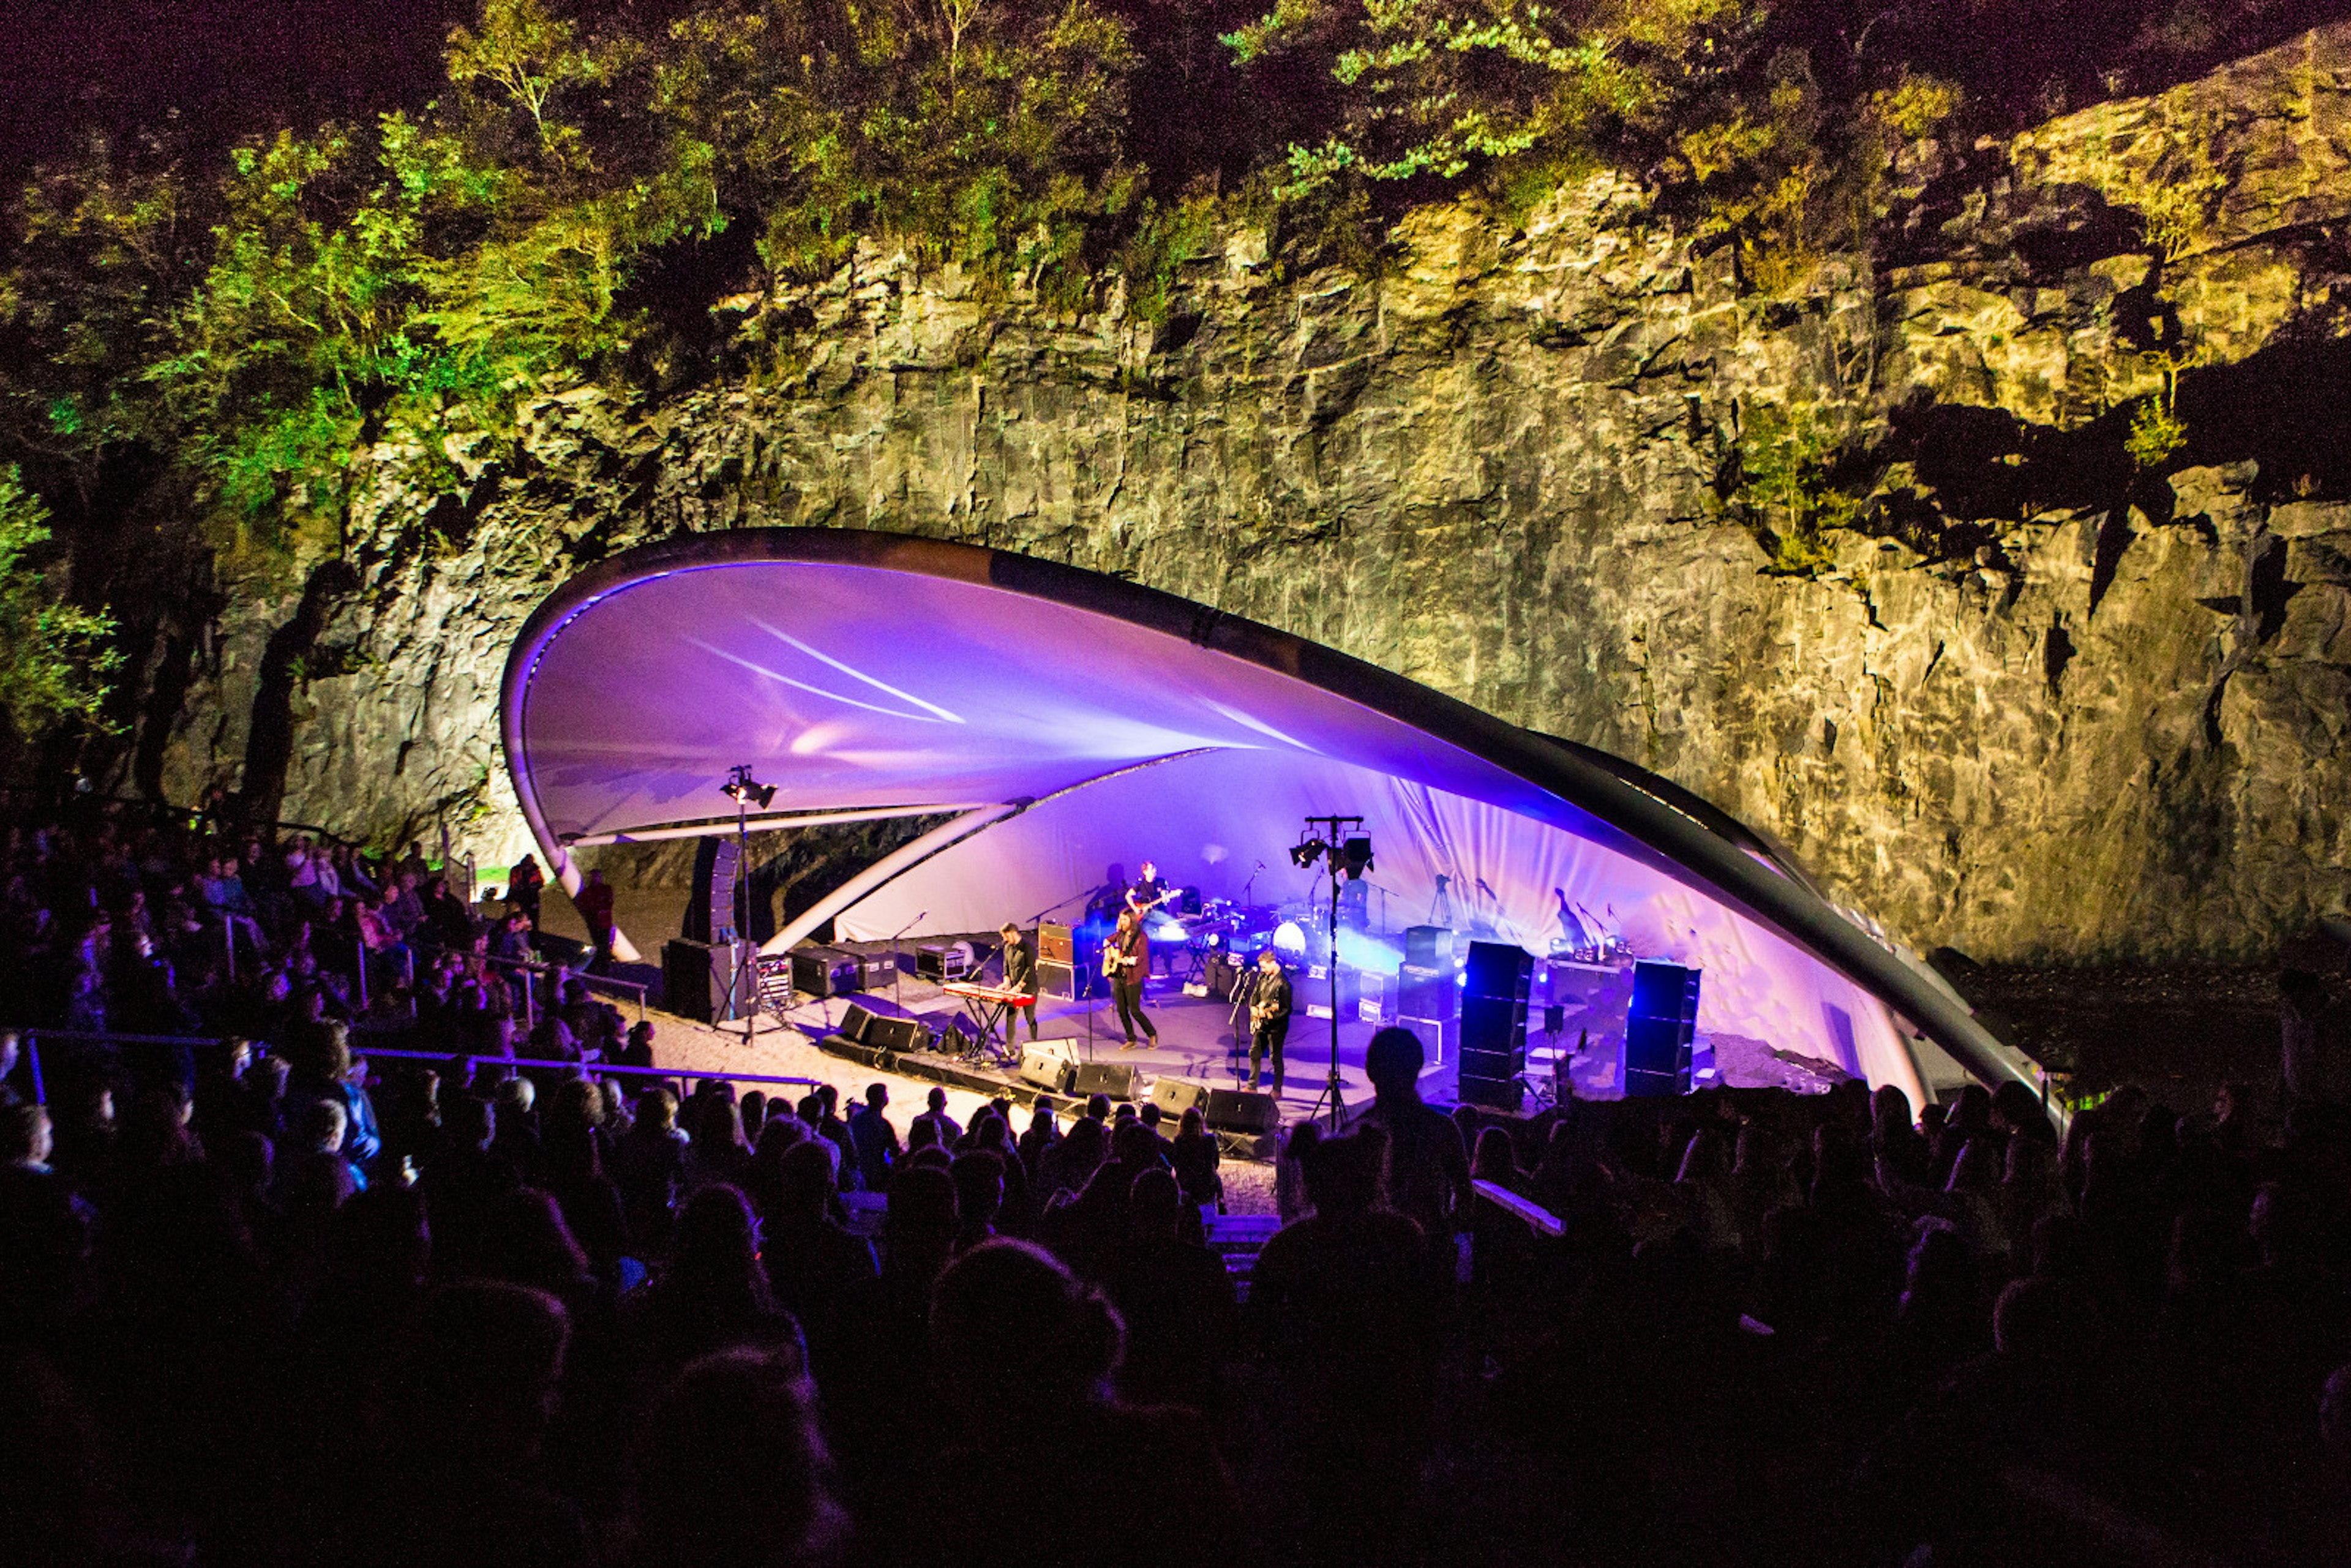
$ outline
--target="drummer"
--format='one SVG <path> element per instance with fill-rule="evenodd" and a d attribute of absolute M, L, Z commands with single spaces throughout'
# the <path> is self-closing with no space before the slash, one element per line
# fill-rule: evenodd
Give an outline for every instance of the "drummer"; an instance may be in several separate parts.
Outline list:
<path fill-rule="evenodd" d="M 1030 998 L 1027 1004 L 1012 1008 L 1012 1013 L 1025 1014 L 1031 1041 L 1040 1038 L 1036 1004 L 1037 986 L 1036 960 L 1023 944 L 1019 929 L 1016 924 L 1008 921 L 998 930 L 1002 942 L 1002 987 L 1007 991 Z M 1008 1048 L 1016 1024 L 1008 1017 L 1006 1029 Z"/>

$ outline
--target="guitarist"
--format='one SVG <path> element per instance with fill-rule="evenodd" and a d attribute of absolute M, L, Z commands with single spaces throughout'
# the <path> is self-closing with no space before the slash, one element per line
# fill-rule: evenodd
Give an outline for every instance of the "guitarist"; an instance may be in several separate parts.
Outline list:
<path fill-rule="evenodd" d="M 1125 907 L 1134 915 L 1139 927 L 1153 910 L 1175 898 L 1179 891 L 1167 886 L 1158 876 L 1155 863 L 1147 860 L 1141 864 L 1139 877 L 1126 887 L 1124 894 Z M 1151 971 L 1147 959 L 1139 972 L 1141 979 L 1148 980 Z"/>
<path fill-rule="evenodd" d="M 1103 973 L 1110 982 L 1125 1038 L 1124 1051 L 1136 1049 L 1136 1026 L 1154 1045 L 1157 1040 L 1156 1030 L 1142 1006 L 1143 984 L 1150 967 L 1150 941 L 1143 928 L 1141 917 L 1131 907 L 1119 914 L 1116 928 L 1103 946 Z"/>
<path fill-rule="evenodd" d="M 1249 1089 L 1255 1092 L 1259 1086 L 1261 1062 L 1270 1057 L 1271 1067 L 1271 1091 L 1278 1101 L 1282 1090 L 1284 1072 L 1283 1049 L 1293 1009 L 1293 993 L 1274 950 L 1267 948 L 1259 956 L 1260 976 L 1250 1008 L 1252 1025 Z"/>

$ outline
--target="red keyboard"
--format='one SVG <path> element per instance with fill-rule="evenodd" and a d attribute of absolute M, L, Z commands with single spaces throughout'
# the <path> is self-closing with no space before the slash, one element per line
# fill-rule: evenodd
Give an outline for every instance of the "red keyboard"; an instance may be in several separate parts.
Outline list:
<path fill-rule="evenodd" d="M 1015 1007 L 1032 1006 L 1038 999 L 1036 996 L 1013 990 L 959 981 L 945 983 L 940 988 L 944 993 L 967 998 Z"/>

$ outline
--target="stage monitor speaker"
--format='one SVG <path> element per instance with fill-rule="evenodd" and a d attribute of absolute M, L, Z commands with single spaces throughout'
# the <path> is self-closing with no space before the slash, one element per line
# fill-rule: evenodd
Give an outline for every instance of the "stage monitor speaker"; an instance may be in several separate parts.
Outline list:
<path fill-rule="evenodd" d="M 864 1043 L 895 1053 L 923 1050 L 929 1043 L 933 1030 L 920 1019 L 910 1018 L 889 1018 L 875 1016 L 868 1023 L 863 1036 Z"/>
<path fill-rule="evenodd" d="M 1280 1105 L 1277 1097 L 1270 1093 L 1241 1090 L 1211 1089 L 1204 1115 L 1208 1126 L 1219 1131 L 1260 1134 L 1275 1131 L 1280 1122 Z"/>
<path fill-rule="evenodd" d="M 1162 1076 L 1154 1081 L 1150 1100 L 1165 1113 L 1179 1119 L 1185 1111 L 1197 1107 L 1203 1109 L 1212 1090 L 1207 1083 L 1196 1080 Z"/>
<path fill-rule="evenodd" d="M 1458 1015 L 1462 989 L 1458 972 L 1447 959 L 1442 966 L 1427 967 L 1407 962 L 1399 972 L 1397 1011 L 1402 1015 L 1422 1019 L 1452 1019 Z"/>
<path fill-rule="evenodd" d="M 1066 1041 L 1033 1041 L 1024 1051 L 1018 1074 L 1023 1082 L 1058 1094 L 1068 1094 L 1075 1065 L 1068 1052 Z"/>
<path fill-rule="evenodd" d="M 1474 1078 L 1465 1069 L 1458 1082 L 1458 1096 L 1460 1103 L 1514 1113 L 1521 1110 L 1525 1085 L 1515 1076 L 1504 1079 Z"/>
<path fill-rule="evenodd" d="M 868 1030 L 876 1016 L 861 1005 L 852 1002 L 846 1009 L 837 1032 L 850 1040 L 862 1042 L 865 1040 Z"/>
<path fill-rule="evenodd" d="M 1069 965 L 1073 962 L 1074 947 L 1071 928 L 1065 924 L 1044 922 L 1038 925 L 1036 936 L 1037 952 L 1040 961 Z"/>
<path fill-rule="evenodd" d="M 818 1043 L 822 1051 L 865 1066 L 886 1071 L 893 1063 L 892 1054 L 884 1050 L 835 1033 L 822 1037 Z"/>
<path fill-rule="evenodd" d="M 1424 925 L 1407 927 L 1405 932 L 1405 963 L 1416 967 L 1454 969 L 1456 933 L 1448 927 Z"/>
<path fill-rule="evenodd" d="M 1101 1093 L 1116 1100 L 1134 1099 L 1137 1070 L 1133 1064 L 1113 1062 L 1084 1062 L 1077 1065 L 1073 1074 L 1070 1092 L 1082 1097 Z"/>
<path fill-rule="evenodd" d="M 674 939 L 664 946 L 663 959 L 663 994 L 666 1009 L 693 1021 L 708 1024 L 729 1017 L 730 989 L 733 984 L 739 950 L 734 944 L 717 945 Z M 746 1010 L 755 1003 L 748 994 L 740 998 Z"/>
<path fill-rule="evenodd" d="M 1523 1003 L 1530 995 L 1533 956 L 1518 946 L 1473 940 L 1468 946 L 1463 989 L 1466 998 L 1501 998 Z"/>

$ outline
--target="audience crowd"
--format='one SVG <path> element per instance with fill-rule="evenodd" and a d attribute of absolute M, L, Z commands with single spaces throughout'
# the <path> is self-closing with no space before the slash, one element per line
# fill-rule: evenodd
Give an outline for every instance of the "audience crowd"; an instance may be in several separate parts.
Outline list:
<path fill-rule="evenodd" d="M 529 867 L 511 914 L 486 923 L 422 858 L 96 819 L 76 829 L 18 825 L 0 843 L 0 1023 L 41 1031 L 39 1082 L 16 1032 L 0 1032 L 0 1560 L 48 1564 L 1058 1564 L 1278 1559 L 1313 1563 L 2313 1563 L 2351 1560 L 2351 1111 L 2306 1087 L 2335 1039 L 2323 984 L 2296 990 L 2294 1082 L 2237 1086 L 2185 1116 L 2128 1086 L 2059 1124 L 2021 1083 L 1917 1109 L 1897 1090 L 1715 1091 L 1669 1102 L 1574 1103 L 1520 1119 L 1422 1104 L 1419 1041 L 1386 1030 L 1369 1055 L 1375 1104 L 1343 1134 L 1305 1124 L 1271 1142 L 1280 1226 L 1238 1270 L 1208 1244 L 1227 1175 L 1214 1134 L 1098 1098 L 1067 1119 L 997 1100 L 960 1124 L 940 1095 L 903 1121 L 878 1082 L 853 1106 L 609 1072 L 652 1062 L 652 1040 L 560 972 L 527 995 L 539 879 Z M 78 1039 L 111 1032 L 204 1040 L 188 1047 Z"/>

